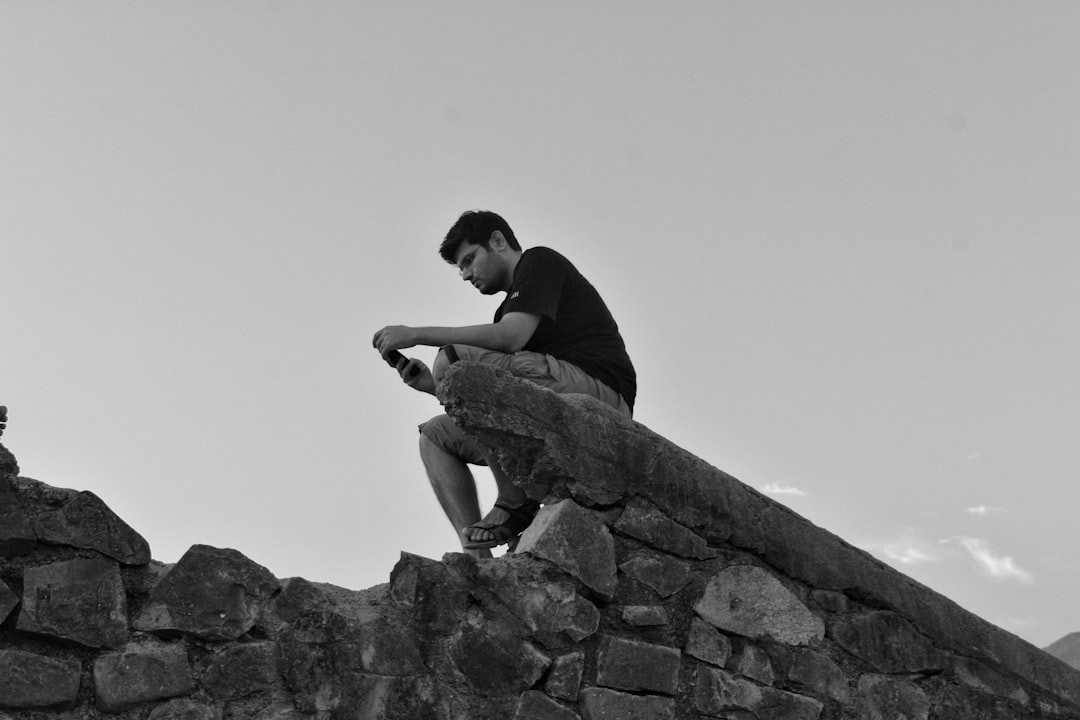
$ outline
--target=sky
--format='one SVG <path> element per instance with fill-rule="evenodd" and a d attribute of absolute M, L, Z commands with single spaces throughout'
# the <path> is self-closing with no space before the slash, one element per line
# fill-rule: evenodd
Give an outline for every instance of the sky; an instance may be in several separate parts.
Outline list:
<path fill-rule="evenodd" d="M 25 477 L 96 494 L 149 541 L 155 560 L 174 563 L 193 543 L 235 548 L 276 574 L 363 589 L 386 581 L 401 551 L 437 558 L 456 548 L 454 531 L 437 508 L 416 452 L 416 424 L 440 412 L 434 398 L 407 389 L 370 346 L 384 325 L 466 325 L 489 321 L 499 299 L 476 294 L 436 252 L 460 212 L 481 207 L 504 215 L 525 247 L 546 245 L 566 254 L 602 293 L 621 329 L 639 374 L 637 421 L 972 611 L 1041 647 L 1078 629 L 1080 432 L 1080 5 L 1069 2 L 399 2 L 25 2 L 0 2 L 0 402 L 10 409 L 4 444 L 16 454 Z M 489 474 L 476 473 L 485 505 L 495 498 Z M 430 363 L 431 347 L 406 352 Z"/>

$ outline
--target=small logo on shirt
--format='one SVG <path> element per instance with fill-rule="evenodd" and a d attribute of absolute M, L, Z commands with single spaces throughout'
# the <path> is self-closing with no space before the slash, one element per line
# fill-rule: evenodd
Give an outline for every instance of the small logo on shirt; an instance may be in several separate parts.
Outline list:
<path fill-rule="evenodd" d="M 517 298 L 519 295 L 519 291 L 516 291 L 512 293 L 510 297 L 511 300 Z"/>

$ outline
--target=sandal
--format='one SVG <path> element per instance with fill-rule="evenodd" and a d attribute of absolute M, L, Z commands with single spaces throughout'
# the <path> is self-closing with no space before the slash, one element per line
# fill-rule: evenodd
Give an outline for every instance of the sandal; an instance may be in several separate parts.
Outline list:
<path fill-rule="evenodd" d="M 539 510 L 540 504 L 535 501 L 529 501 L 518 507 L 511 507 L 499 502 L 495 502 L 495 507 L 502 509 L 509 513 L 509 517 L 504 523 L 492 526 L 485 526 L 480 523 L 473 524 L 466 529 L 480 529 L 489 531 L 495 536 L 491 539 L 465 542 L 464 548 L 468 550 L 493 548 L 502 544 L 515 543 L 520 534 L 529 526 Z"/>

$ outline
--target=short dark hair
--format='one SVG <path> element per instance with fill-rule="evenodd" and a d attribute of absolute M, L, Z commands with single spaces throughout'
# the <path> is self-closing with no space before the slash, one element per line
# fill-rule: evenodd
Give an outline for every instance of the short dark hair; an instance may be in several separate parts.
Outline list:
<path fill-rule="evenodd" d="M 500 231 L 512 250 L 520 251 L 521 247 L 508 223 L 499 215 L 490 211 L 472 210 L 464 212 L 449 230 L 439 249 L 439 254 L 447 263 L 455 264 L 457 252 L 461 245 L 466 242 L 490 249 L 490 237 L 496 231 Z"/>

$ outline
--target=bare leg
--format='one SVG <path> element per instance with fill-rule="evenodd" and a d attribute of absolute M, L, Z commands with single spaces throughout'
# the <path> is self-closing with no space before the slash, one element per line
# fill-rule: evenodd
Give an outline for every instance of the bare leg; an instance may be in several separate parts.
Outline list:
<path fill-rule="evenodd" d="M 516 509 L 530 500 L 523 490 L 513 483 L 497 463 L 493 453 L 485 453 L 485 457 L 494 477 L 497 488 L 497 502 Z M 476 527 L 465 527 L 463 535 L 469 540 L 476 542 L 486 541 L 495 538 L 494 534 L 485 528 L 493 527 L 503 524 L 510 518 L 510 514 L 505 510 L 499 507 L 494 507 L 480 520 L 469 525 L 476 524 Z"/>
<path fill-rule="evenodd" d="M 421 434 L 420 439 L 420 454 L 430 482 L 439 503 L 462 543 L 467 539 L 464 534 L 464 530 L 481 519 L 475 481 L 468 465 L 456 457 L 447 453 Z M 464 550 L 469 554 L 483 558 L 492 558 L 490 551 L 486 550 Z"/>

